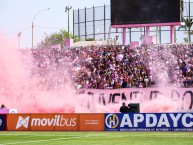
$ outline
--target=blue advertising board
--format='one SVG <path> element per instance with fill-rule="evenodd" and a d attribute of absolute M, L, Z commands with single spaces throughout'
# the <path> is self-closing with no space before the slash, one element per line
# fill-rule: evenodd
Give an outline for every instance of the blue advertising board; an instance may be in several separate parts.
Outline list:
<path fill-rule="evenodd" d="M 105 114 L 105 131 L 152 131 L 193 131 L 193 113 L 146 113 L 148 114 L 142 113 L 122 114 L 118 113 L 120 114 Z"/>
<path fill-rule="evenodd" d="M 0 115 L 0 131 L 5 131 L 6 129 L 7 124 L 6 123 L 6 115 Z"/>

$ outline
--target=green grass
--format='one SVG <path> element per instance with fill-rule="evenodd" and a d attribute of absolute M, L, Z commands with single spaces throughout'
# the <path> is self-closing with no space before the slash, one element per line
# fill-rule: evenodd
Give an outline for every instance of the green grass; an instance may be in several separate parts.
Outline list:
<path fill-rule="evenodd" d="M 0 132 L 0 145 L 55 145 L 193 145 L 193 133 L 189 132 Z"/>

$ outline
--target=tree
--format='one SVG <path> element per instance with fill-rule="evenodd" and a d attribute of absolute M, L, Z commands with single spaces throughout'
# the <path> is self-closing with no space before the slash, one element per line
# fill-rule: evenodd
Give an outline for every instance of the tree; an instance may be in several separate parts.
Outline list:
<path fill-rule="evenodd" d="M 62 29 L 58 32 L 55 32 L 51 34 L 49 34 L 49 35 L 45 33 L 45 37 L 38 46 L 39 47 L 43 48 L 50 47 L 55 44 L 61 44 L 61 47 L 64 47 L 65 45 L 65 39 L 70 37 L 71 38 L 72 38 L 74 42 L 80 41 L 79 40 L 78 36 L 74 36 L 70 34 L 68 34 L 68 32 L 66 30 Z"/>
<path fill-rule="evenodd" d="M 94 38 L 87 38 L 86 41 L 94 41 Z"/>
<path fill-rule="evenodd" d="M 190 31 L 193 23 L 193 19 L 185 18 L 187 19 L 183 19 L 183 22 L 186 24 L 181 26 L 177 29 L 180 30 L 182 28 L 186 30 L 188 30 L 188 41 L 191 42 L 191 32 Z"/>

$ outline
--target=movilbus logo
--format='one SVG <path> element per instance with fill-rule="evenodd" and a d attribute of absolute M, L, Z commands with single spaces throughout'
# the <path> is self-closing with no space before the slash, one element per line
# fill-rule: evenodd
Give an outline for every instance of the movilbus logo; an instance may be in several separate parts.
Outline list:
<path fill-rule="evenodd" d="M 30 116 L 28 116 L 25 118 L 24 118 L 21 116 L 19 116 L 18 121 L 16 127 L 16 129 L 20 128 L 22 126 L 26 128 L 28 128 Z"/>

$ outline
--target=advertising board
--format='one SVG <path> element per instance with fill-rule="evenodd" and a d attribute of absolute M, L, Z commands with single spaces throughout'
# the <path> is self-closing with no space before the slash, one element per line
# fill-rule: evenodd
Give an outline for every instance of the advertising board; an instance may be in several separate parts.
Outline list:
<path fill-rule="evenodd" d="M 14 114 L 0 115 L 0 130 L 17 131 L 123 131 L 121 132 L 128 131 L 188 131 L 193 132 L 193 113 L 137 113 L 119 114 L 121 113 L 113 114 Z"/>
<path fill-rule="evenodd" d="M 137 113 L 135 114 L 105 114 L 105 131 L 193 131 L 193 113 L 157 113 L 141 114 Z"/>
<path fill-rule="evenodd" d="M 104 131 L 104 114 L 80 114 L 80 131 Z"/>
<path fill-rule="evenodd" d="M 80 115 L 76 114 L 8 114 L 7 117 L 7 130 L 14 131 L 56 131 L 78 131 L 79 118 L 78 116 Z"/>
<path fill-rule="evenodd" d="M 0 115 L 0 131 L 5 131 L 6 129 L 7 124 L 6 119 L 6 115 Z"/>

